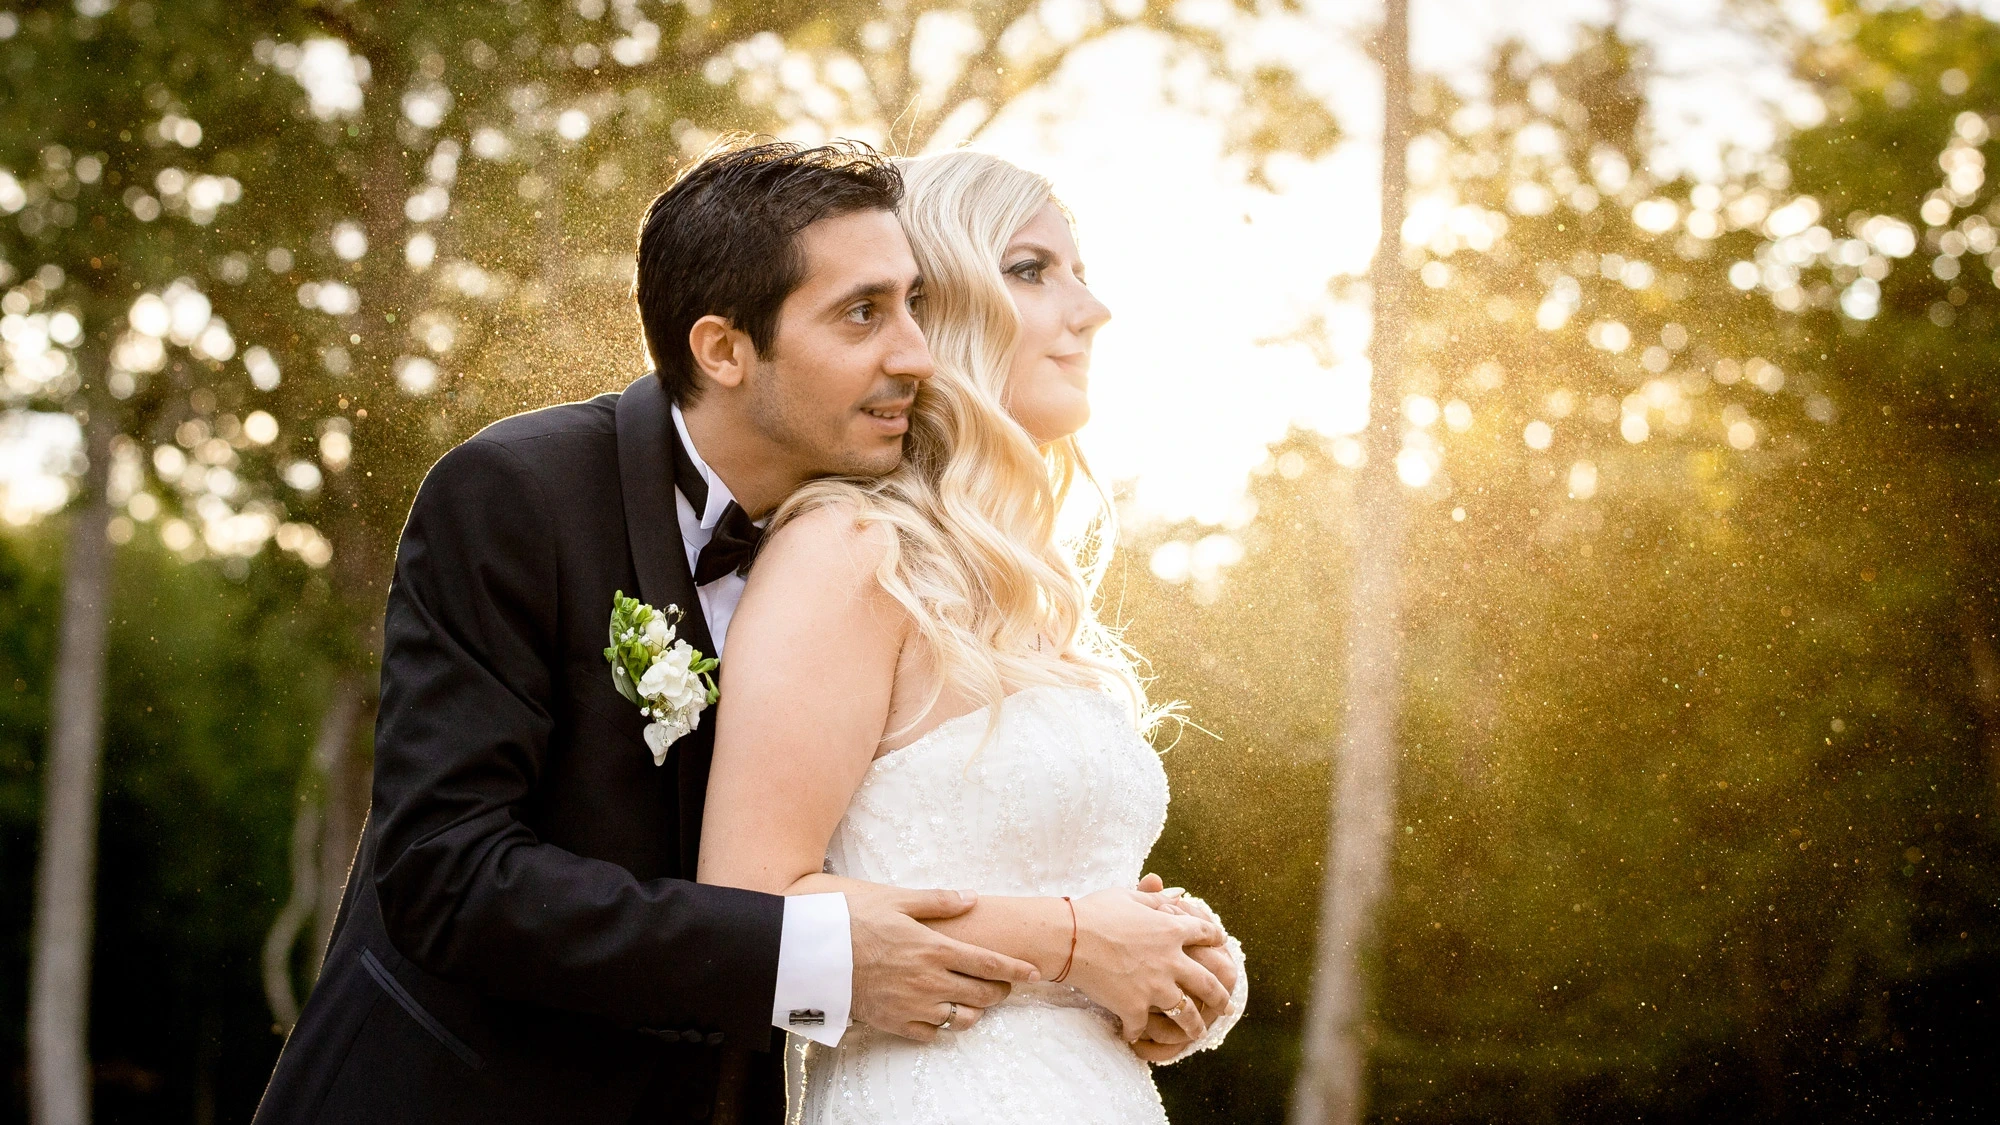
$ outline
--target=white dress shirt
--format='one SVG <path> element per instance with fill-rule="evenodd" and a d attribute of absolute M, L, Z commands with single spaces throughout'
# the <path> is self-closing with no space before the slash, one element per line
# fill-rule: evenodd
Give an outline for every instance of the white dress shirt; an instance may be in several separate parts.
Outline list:
<path fill-rule="evenodd" d="M 795 895 L 785 898 L 772 1020 L 775 1026 L 832 1047 L 838 1044 L 848 1024 L 852 997 L 852 951 L 850 922 L 844 893 Z M 675 494 L 678 520 L 691 574 L 702 549 L 709 543 L 733 494 L 701 457 L 687 429 L 680 407 L 675 404 L 670 411 L 683 448 L 708 485 L 705 509 L 697 514 L 690 500 L 677 487 Z M 746 585 L 746 578 L 733 572 L 697 588 L 700 608 L 721 658 L 729 625 Z"/>

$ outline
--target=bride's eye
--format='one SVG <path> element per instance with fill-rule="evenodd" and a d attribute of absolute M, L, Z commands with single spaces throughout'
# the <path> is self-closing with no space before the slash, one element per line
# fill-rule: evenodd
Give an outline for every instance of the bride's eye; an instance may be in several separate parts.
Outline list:
<path fill-rule="evenodd" d="M 1043 273 L 1047 267 L 1047 263 L 1039 259 L 1030 259 L 1010 267 L 1007 271 L 1008 275 L 1019 278 L 1030 284 L 1039 284 L 1042 280 Z"/>

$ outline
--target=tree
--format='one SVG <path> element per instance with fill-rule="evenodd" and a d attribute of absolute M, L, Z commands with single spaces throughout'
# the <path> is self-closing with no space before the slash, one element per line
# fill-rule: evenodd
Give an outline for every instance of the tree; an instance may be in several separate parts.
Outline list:
<path fill-rule="evenodd" d="M 1389 871 L 1398 755 L 1397 720 L 1403 703 L 1400 679 L 1404 503 L 1395 469 L 1398 397 L 1403 361 L 1405 267 L 1403 243 L 1410 121 L 1409 0 L 1386 0 L 1384 22 L 1378 43 L 1384 79 L 1380 236 L 1370 273 L 1374 320 L 1369 351 L 1371 374 L 1369 418 L 1355 505 L 1356 526 L 1370 529 L 1371 548 L 1360 555 L 1347 592 L 1350 616 L 1344 674 L 1345 714 L 1334 755 L 1333 797 L 1312 998 L 1291 1118 L 1295 1125 L 1359 1125 L 1366 1107 L 1364 1083 L 1365 963 Z"/>
<path fill-rule="evenodd" d="M 175 217 L 199 229 L 235 199 L 241 186 L 225 166 L 193 177 L 174 166 L 172 152 L 199 144 L 201 131 L 159 83 L 170 78 L 223 114 L 250 104 L 229 72 L 228 50 L 200 5 L 128 12 L 122 27 L 93 5 L 69 15 L 43 8 L 7 15 L 5 152 L 0 159 L 0 209 L 15 216 L 0 245 L 2 282 L 28 274 L 6 297 L 8 356 L 5 393 L 9 404 L 70 411 L 82 429 L 85 466 L 71 519 L 45 778 L 29 1022 L 31 1105 L 37 1122 L 81 1122 L 91 1116 L 86 1037 L 104 691 L 106 617 L 109 612 L 113 488 L 130 490 L 132 435 L 159 425 L 169 393 L 213 397 L 203 383 L 236 348 L 227 325 L 209 316 L 209 302 L 185 283 L 166 284 L 176 267 L 175 234 L 152 227 L 163 205 L 139 185 L 158 185 Z M 143 394 L 135 376 L 164 366 L 168 339 L 189 351 L 170 382 Z M 178 305 L 132 303 L 149 284 L 168 289 Z M 129 182 L 122 204 L 110 191 Z"/>
<path fill-rule="evenodd" d="M 1977 995 L 2000 947 L 1989 907 L 1994 840 L 1985 720 L 1962 605 L 1989 602 L 1993 520 L 1992 365 L 1994 199 L 1974 158 L 1993 130 L 1964 92 L 1988 79 L 1992 23 L 1902 10 L 1838 19 L 1798 64 L 1820 86 L 1829 115 L 1769 153 L 1734 153 L 1722 182 L 1664 178 L 1649 168 L 1643 55 L 1610 31 L 1587 34 L 1574 57 L 1552 62 L 1501 51 L 1477 100 L 1419 86 L 1406 254 L 1412 271 L 1398 459 L 1408 490 L 1402 785 L 1391 886 L 1383 901 L 1369 1071 L 1376 1115 L 1415 1121 L 1811 1119 L 1991 1112 Z M 1335 518 L 1357 490 L 1358 441 L 1298 434 L 1277 446 L 1253 488 L 1258 518 L 1235 536 L 1243 561 L 1187 576 L 1188 543 L 1164 543 L 1159 570 L 1186 583 L 1153 596 L 1135 581 L 1135 643 L 1164 657 L 1162 686 L 1227 741 L 1183 744 L 1168 760 L 1179 796 L 1164 852 L 1198 841 L 1182 862 L 1190 886 L 1256 875 L 1218 905 L 1245 929 L 1265 998 L 1239 1031 L 1269 1055 L 1289 1043 L 1288 1003 L 1303 995 L 1296 906 L 1318 881 L 1323 767 L 1311 752 L 1345 723 L 1346 690 L 1325 673 L 1347 657 L 1347 626 L 1319 607 L 1328 574 L 1362 566 L 1375 532 Z"/>

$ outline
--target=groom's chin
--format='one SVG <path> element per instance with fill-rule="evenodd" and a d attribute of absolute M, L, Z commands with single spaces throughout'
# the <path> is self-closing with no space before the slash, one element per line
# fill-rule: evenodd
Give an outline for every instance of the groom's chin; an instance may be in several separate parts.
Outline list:
<path fill-rule="evenodd" d="M 894 471 L 901 463 L 903 455 L 904 437 L 897 436 L 892 438 L 876 438 L 864 447 L 850 450 L 846 465 L 839 470 L 840 475 L 860 477 L 880 477 Z"/>

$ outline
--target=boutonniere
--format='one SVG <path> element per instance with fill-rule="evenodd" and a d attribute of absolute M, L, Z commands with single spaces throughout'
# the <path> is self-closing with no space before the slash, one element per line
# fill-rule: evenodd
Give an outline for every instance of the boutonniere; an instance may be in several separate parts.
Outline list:
<path fill-rule="evenodd" d="M 701 712 L 720 698 L 713 674 L 720 664 L 677 637 L 675 627 L 684 616 L 677 606 L 669 605 L 664 613 L 637 599 L 624 596 L 622 590 L 615 593 L 609 631 L 610 646 L 605 650 L 616 689 L 650 720 L 642 735 L 658 766 L 664 764 L 668 747 L 697 728 Z"/>

